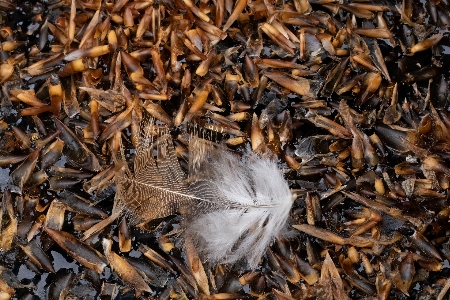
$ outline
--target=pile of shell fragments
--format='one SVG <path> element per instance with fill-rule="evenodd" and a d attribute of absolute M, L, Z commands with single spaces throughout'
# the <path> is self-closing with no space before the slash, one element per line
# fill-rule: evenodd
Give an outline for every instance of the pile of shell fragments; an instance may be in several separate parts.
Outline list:
<path fill-rule="evenodd" d="M 450 63 L 450 1 L 378 0 L 367 1 L 327 0 L 30 0 L 26 1 L 0 0 L 0 72 L 1 94 L 0 123 L 0 187 L 2 191 L 0 238 L 0 299 L 264 299 L 447 299 L 450 285 L 450 206 L 448 201 L 450 137 L 449 89 Z M 112 213 L 115 189 L 115 157 L 122 153 L 132 166 L 141 120 L 146 113 L 171 129 L 181 166 L 185 168 L 188 155 L 186 141 L 180 138 L 188 123 L 220 134 L 228 147 L 241 153 L 250 147 L 256 154 L 276 156 L 292 191 L 299 195 L 291 210 L 289 238 L 276 239 L 255 270 L 240 265 L 207 265 L 198 258 L 196 250 L 183 247 L 178 215 L 135 227 L 124 216 L 90 237 L 83 233 Z"/>

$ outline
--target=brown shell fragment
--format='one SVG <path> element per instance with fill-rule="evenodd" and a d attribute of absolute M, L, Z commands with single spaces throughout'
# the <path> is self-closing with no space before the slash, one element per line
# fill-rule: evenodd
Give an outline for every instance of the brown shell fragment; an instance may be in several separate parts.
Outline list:
<path fill-rule="evenodd" d="M 8 185 L 11 191 L 15 193 L 22 194 L 22 190 L 24 185 L 30 177 L 36 165 L 40 151 L 40 149 L 36 149 L 28 155 L 28 157 L 10 174 L 9 178 Z"/>
<path fill-rule="evenodd" d="M 123 280 L 134 288 L 136 296 L 139 297 L 142 292 L 147 292 L 151 293 L 152 291 L 148 285 L 134 268 L 124 259 L 112 251 L 111 250 L 111 246 L 112 242 L 110 240 L 104 239 L 102 243 L 106 257 L 111 267 L 121 278 Z"/>
<path fill-rule="evenodd" d="M 65 232 L 52 229 L 47 227 L 43 230 L 51 236 L 54 241 L 72 257 L 84 266 L 95 271 L 99 273 L 103 272 L 106 265 L 106 261 L 105 257 L 96 250 L 89 246 L 81 242 L 73 236 Z"/>
<path fill-rule="evenodd" d="M 420 52 L 430 48 L 431 47 L 435 45 L 442 39 L 443 35 L 441 34 L 435 34 L 429 38 L 422 41 L 414 45 L 410 50 L 411 53 L 414 54 L 418 52 Z"/>
<path fill-rule="evenodd" d="M 344 138 L 348 138 L 352 137 L 352 135 L 346 128 L 339 124 L 325 117 L 318 115 L 314 116 L 316 117 L 310 119 L 310 121 L 314 123 L 317 127 L 323 128 L 327 130 L 331 133 L 339 137 Z"/>
<path fill-rule="evenodd" d="M 12 75 L 14 71 L 14 66 L 7 63 L 4 63 L 0 65 L 0 84 L 1 84 L 7 81 Z"/>
<path fill-rule="evenodd" d="M 122 219 L 119 225 L 119 248 L 121 252 L 127 252 L 131 251 L 131 238 L 128 226 L 125 218 L 122 218 Z"/>
<path fill-rule="evenodd" d="M 168 270 L 174 271 L 170 263 L 159 254 L 152 249 L 145 245 L 142 245 L 137 249 L 141 252 L 149 259 L 159 266 Z"/>
<path fill-rule="evenodd" d="M 58 200 L 53 200 L 55 201 L 52 201 L 47 212 L 47 217 L 46 215 L 44 227 L 53 229 L 57 230 L 61 230 L 64 222 L 64 216 L 66 209 L 66 205 Z"/>
<path fill-rule="evenodd" d="M 203 107 L 207 100 L 208 96 L 211 91 L 211 87 L 210 85 L 206 85 L 199 93 L 195 98 L 193 102 L 186 115 L 185 120 L 186 122 L 192 119 L 195 113 L 201 109 Z"/>
<path fill-rule="evenodd" d="M 31 141 L 29 137 L 19 128 L 15 126 L 11 126 L 12 129 L 14 133 L 22 148 L 26 149 L 30 148 L 31 145 Z"/>
<path fill-rule="evenodd" d="M 2 167 L 7 166 L 11 164 L 15 164 L 20 162 L 24 160 L 29 156 L 26 155 L 1 155 L 0 158 L 0 166 Z"/>
<path fill-rule="evenodd" d="M 172 124 L 172 118 L 162 109 L 160 105 L 157 104 L 150 101 L 146 101 L 143 106 L 149 114 L 164 123 L 170 125 Z"/>
<path fill-rule="evenodd" d="M 364 157 L 366 162 L 369 166 L 377 166 L 379 162 L 379 157 L 369 138 L 366 134 L 363 133 L 363 135 Z"/>
<path fill-rule="evenodd" d="M 42 152 L 41 165 L 41 169 L 45 169 L 51 165 L 53 165 L 60 157 L 62 153 L 64 145 L 64 142 L 58 138 L 57 140 L 50 145 Z"/>
<path fill-rule="evenodd" d="M 83 215 L 78 214 L 78 215 L 73 218 L 71 220 L 73 224 L 74 230 L 79 231 L 87 230 L 89 228 L 98 223 L 101 219 L 90 217 Z"/>
<path fill-rule="evenodd" d="M 311 266 L 311 264 L 304 261 L 297 255 L 296 256 L 296 260 L 300 275 L 306 282 L 306 283 L 310 285 L 314 285 L 319 279 L 319 272 Z"/>
<path fill-rule="evenodd" d="M 21 245 L 19 244 L 20 247 L 25 253 L 32 262 L 40 268 L 53 273 L 55 272 L 54 268 L 50 259 L 44 251 L 35 241 L 31 241 L 28 245 Z"/>
<path fill-rule="evenodd" d="M 189 241 L 187 241 L 186 244 L 187 249 L 186 253 L 190 268 L 199 288 L 200 288 L 205 295 L 210 295 L 210 291 L 207 276 L 199 256 L 197 252 L 194 247 L 196 247 Z"/>
<path fill-rule="evenodd" d="M 110 52 L 109 46 L 108 45 L 105 45 L 101 46 L 97 46 L 87 49 L 82 49 L 76 50 L 64 56 L 64 60 L 70 62 L 78 59 L 85 58 L 87 57 L 92 58 L 104 55 Z"/>
<path fill-rule="evenodd" d="M 73 163 L 89 170 L 95 171 L 99 171 L 101 169 L 98 160 L 94 154 L 86 147 L 70 129 L 59 120 L 55 118 L 54 120 L 56 127 L 60 132 L 60 137 L 64 144 L 63 152 Z"/>
<path fill-rule="evenodd" d="M 346 292 L 345 293 L 343 282 L 338 271 L 331 258 L 328 252 L 327 253 L 325 259 L 323 263 L 319 283 L 323 288 L 325 295 L 323 295 L 324 299 L 330 299 L 328 300 L 337 299 L 349 299 Z"/>
<path fill-rule="evenodd" d="M 100 192 L 110 184 L 112 180 L 115 175 L 114 165 L 112 165 L 106 168 L 88 181 L 83 184 L 83 188 L 87 193 L 91 194 L 95 191 Z"/>
<path fill-rule="evenodd" d="M 415 273 L 414 262 L 412 253 L 407 253 L 403 260 L 401 262 L 398 267 L 398 269 L 393 276 L 393 281 L 396 287 L 397 288 L 402 291 L 405 295 L 409 296 L 408 289 L 409 291 L 410 286 L 412 283 L 413 277 Z"/>
<path fill-rule="evenodd" d="M 9 190 L 5 190 L 3 193 L 2 202 L 1 201 L 2 208 L 0 216 L 2 223 L 0 226 L 1 233 L 0 238 L 0 248 L 5 250 L 9 250 L 12 246 L 14 238 L 17 234 L 18 226 L 18 221 L 14 214 L 14 210 L 11 196 L 12 196 Z M 9 218 L 9 223 L 3 224 L 7 217 Z"/>
<path fill-rule="evenodd" d="M 397 104 L 396 106 L 395 104 L 390 106 L 386 109 L 385 114 L 383 118 L 383 123 L 387 125 L 390 125 L 395 123 L 400 120 L 401 116 L 401 114 L 397 109 Z"/>
<path fill-rule="evenodd" d="M 352 129 L 353 138 L 351 148 L 352 168 L 359 169 L 364 165 L 364 150 L 363 141 L 358 132 L 353 131 Z"/>
<path fill-rule="evenodd" d="M 363 79 L 363 81 L 360 93 L 359 100 L 358 104 L 360 105 L 366 102 L 370 96 L 372 96 L 378 89 L 381 83 L 382 79 L 381 75 L 379 73 L 375 72 L 368 72 Z"/>
<path fill-rule="evenodd" d="M 356 236 L 348 238 L 344 238 L 337 235 L 329 231 L 305 224 L 301 224 L 299 225 L 293 225 L 293 227 L 301 231 L 316 237 L 327 241 L 335 244 L 342 245 L 348 244 L 359 247 L 370 247 L 374 245 L 375 241 L 369 238 L 358 237 Z"/>
<path fill-rule="evenodd" d="M 66 297 L 74 286 L 78 283 L 79 279 L 77 275 L 72 272 L 68 272 L 68 273 L 64 275 L 59 277 L 48 286 L 48 298 Z"/>
<path fill-rule="evenodd" d="M 14 289 L 8 285 L 8 284 L 4 279 L 0 279 L 0 288 L 1 296 L 8 300 L 9 299 L 16 293 L 15 289 Z"/>
<path fill-rule="evenodd" d="M 159 49 L 155 47 L 151 48 L 151 53 L 154 66 L 156 73 L 159 79 L 160 83 L 162 87 L 162 92 L 165 93 L 167 92 L 167 84 L 168 84 L 166 79 L 165 72 L 162 60 L 161 59 Z"/>
<path fill-rule="evenodd" d="M 313 97 L 310 90 L 310 80 L 300 77 L 296 77 L 287 75 L 282 73 L 270 72 L 264 72 L 264 75 L 284 87 L 300 95 Z"/>
<path fill-rule="evenodd" d="M 223 31 L 225 31 L 229 28 L 238 17 L 246 6 L 247 5 L 247 1 L 243 0 L 238 0 L 236 3 L 235 7 L 229 18 L 226 23 L 223 27 Z"/>
<path fill-rule="evenodd" d="M 48 181 L 49 181 L 49 189 L 55 191 L 57 191 L 67 189 L 77 184 L 82 180 L 78 179 L 64 178 L 54 177 L 50 177 Z"/>

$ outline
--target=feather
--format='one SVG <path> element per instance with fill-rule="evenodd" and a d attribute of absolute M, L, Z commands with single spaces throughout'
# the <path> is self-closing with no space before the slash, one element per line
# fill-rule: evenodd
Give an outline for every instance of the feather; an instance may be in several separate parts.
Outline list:
<path fill-rule="evenodd" d="M 156 128 L 156 139 L 153 139 L 154 130 L 153 119 L 148 120 L 143 122 L 142 129 L 141 140 L 137 148 L 134 164 L 134 176 L 132 176 L 126 168 L 122 168 L 116 178 L 117 194 L 116 192 L 117 207 L 124 208 L 131 216 L 134 223 L 143 223 L 160 218 L 175 214 L 180 211 L 184 211 L 198 199 L 190 192 L 183 172 L 176 157 L 171 136 L 166 128 Z"/>
<path fill-rule="evenodd" d="M 201 202 L 186 216 L 186 237 L 193 240 L 198 246 L 198 250 L 210 263 L 234 263 L 242 259 L 246 260 L 251 269 L 256 267 L 272 240 L 278 236 L 285 228 L 292 203 L 292 196 L 288 186 L 274 161 L 251 154 L 247 154 L 240 158 L 228 151 L 221 149 L 212 152 L 202 165 L 200 177 L 191 186 L 191 190 L 199 197 L 208 202 Z"/>
<path fill-rule="evenodd" d="M 141 223 L 181 212 L 185 212 L 182 224 L 185 230 L 185 238 L 195 245 L 202 258 L 212 264 L 219 263 L 234 263 L 243 259 L 252 268 L 256 267 L 269 244 L 285 229 L 292 202 L 292 197 L 288 186 L 274 161 L 248 153 L 240 157 L 228 150 L 224 147 L 197 137 L 192 137 L 190 141 L 189 181 L 186 179 L 176 157 L 171 136 L 167 129 L 159 129 L 152 125 L 152 121 L 143 122 L 141 141 L 137 148 L 134 166 L 134 176 L 124 167 L 116 177 L 117 192 L 116 196 L 117 206 L 130 214 L 135 223 Z"/>

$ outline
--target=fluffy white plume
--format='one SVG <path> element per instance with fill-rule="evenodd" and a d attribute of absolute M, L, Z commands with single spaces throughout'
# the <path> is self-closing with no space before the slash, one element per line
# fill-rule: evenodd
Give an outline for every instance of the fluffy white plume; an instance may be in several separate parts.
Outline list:
<path fill-rule="evenodd" d="M 292 203 L 292 196 L 287 184 L 274 161 L 251 154 L 246 155 L 241 158 L 225 150 L 218 149 L 212 152 L 202 163 L 196 183 L 191 186 L 191 190 L 196 196 L 205 200 L 199 202 L 198 206 L 193 212 L 189 214 L 185 223 L 187 237 L 196 242 L 198 251 L 211 263 L 233 263 L 242 259 L 246 260 L 251 268 L 256 267 L 272 240 L 278 236 L 285 227 Z"/>

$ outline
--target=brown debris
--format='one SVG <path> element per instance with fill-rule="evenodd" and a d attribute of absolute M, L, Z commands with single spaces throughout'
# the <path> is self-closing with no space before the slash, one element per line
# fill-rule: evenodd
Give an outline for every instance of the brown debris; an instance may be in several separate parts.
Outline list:
<path fill-rule="evenodd" d="M 379 1 L 292 0 L 288 1 L 247 0 L 189 0 L 159 1 L 145 0 L 21 1 L 2 0 L 0 33 L 1 61 L 0 153 L 1 223 L 0 295 L 7 300 L 22 294 L 24 299 L 49 292 L 49 297 L 80 297 L 94 293 L 106 298 L 134 289 L 142 297 L 185 299 L 237 299 L 251 297 L 281 299 L 335 299 L 376 297 L 380 299 L 415 298 L 445 298 L 450 282 L 441 272 L 450 255 L 448 222 L 450 211 L 447 196 L 450 185 L 449 151 L 450 145 L 448 30 L 450 6 L 446 1 L 398 1 L 397 5 Z M 189 164 L 192 135 L 223 145 L 238 156 L 253 153 L 274 158 L 296 198 L 289 214 L 295 229 L 290 240 L 279 236 L 258 263 L 261 271 L 250 271 L 240 264 L 212 266 L 201 257 L 203 250 L 183 239 L 182 227 L 188 201 L 167 201 L 167 195 L 155 193 L 151 200 L 136 196 L 131 169 L 140 169 L 141 175 L 169 164 L 172 176 L 156 171 L 150 178 L 158 186 L 185 187 L 196 182 Z M 141 144 L 140 131 L 148 115 L 156 119 L 155 131 L 148 134 L 151 140 L 165 127 L 166 134 L 149 153 L 150 165 L 140 163 L 146 159 L 135 154 Z M 41 276 L 35 290 L 15 280 L 18 264 Z M 59 278 L 55 253 L 72 256 L 78 269 Z M 115 192 L 125 188 L 130 200 L 113 204 Z M 102 273 L 108 264 L 114 274 L 106 281 L 91 271 Z M 153 151 L 174 145 L 169 160 Z M 104 237 L 106 258 L 99 252 Z"/>

